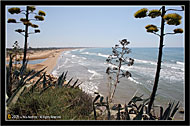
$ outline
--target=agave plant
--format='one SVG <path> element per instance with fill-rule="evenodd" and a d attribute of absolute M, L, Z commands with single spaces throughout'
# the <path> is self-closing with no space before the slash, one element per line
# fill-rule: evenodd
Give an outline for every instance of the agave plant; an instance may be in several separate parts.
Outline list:
<path fill-rule="evenodd" d="M 28 82 L 32 79 L 37 76 L 43 71 L 47 68 L 48 67 L 46 67 L 39 71 L 35 73 L 34 74 L 34 70 L 32 70 L 27 73 L 26 74 L 27 64 L 28 60 L 24 65 L 23 63 L 19 70 L 15 68 L 13 72 L 12 65 L 12 56 L 10 55 L 9 69 L 8 67 L 7 70 L 7 88 L 10 89 L 10 87 L 13 87 L 13 83 L 15 87 L 16 86 L 14 91 L 11 93 L 10 94 L 11 90 L 8 90 L 7 89 L 7 94 L 9 94 L 9 98 L 7 100 L 7 106 L 8 106 L 12 103 L 13 103 L 13 99 L 17 99 L 18 99 L 18 95 L 21 93 L 25 86 L 27 82 Z M 14 100 L 15 101 L 17 100 Z"/>

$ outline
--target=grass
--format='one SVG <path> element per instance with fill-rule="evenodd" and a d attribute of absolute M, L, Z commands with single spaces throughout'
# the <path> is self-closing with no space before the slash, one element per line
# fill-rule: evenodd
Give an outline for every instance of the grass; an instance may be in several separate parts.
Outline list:
<path fill-rule="evenodd" d="M 50 88 L 40 95 L 39 94 L 38 92 L 30 93 L 25 93 L 21 96 L 19 98 L 16 104 L 12 106 L 10 106 L 8 113 L 13 115 L 26 116 L 38 116 L 36 117 L 43 116 L 56 116 L 60 117 L 56 119 L 61 120 L 93 120 L 92 109 L 92 100 L 91 96 L 88 95 L 77 88 L 67 88 L 61 87 L 63 88 L 53 88 L 55 89 Z M 38 118 L 34 120 L 45 120 L 44 118 L 42 119 Z M 54 118 L 47 118 L 47 120 L 53 119 Z"/>

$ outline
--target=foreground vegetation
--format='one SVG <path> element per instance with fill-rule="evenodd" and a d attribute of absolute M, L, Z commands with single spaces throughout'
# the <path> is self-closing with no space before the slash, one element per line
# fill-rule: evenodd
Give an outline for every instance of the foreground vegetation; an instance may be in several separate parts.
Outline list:
<path fill-rule="evenodd" d="M 13 115 L 25 115 L 27 120 L 31 118 L 27 118 L 29 116 L 37 116 L 37 118 L 33 118 L 33 119 L 38 120 L 50 120 L 54 119 L 59 120 L 92 120 L 94 116 L 90 115 L 92 111 L 92 98 L 88 95 L 83 92 L 79 89 L 71 88 L 58 88 L 52 89 L 54 88 L 49 88 L 44 93 L 40 95 L 37 93 L 26 93 L 21 96 L 18 100 L 16 104 L 11 106 L 8 112 L 9 113 Z M 55 115 L 55 118 L 51 117 Z"/>

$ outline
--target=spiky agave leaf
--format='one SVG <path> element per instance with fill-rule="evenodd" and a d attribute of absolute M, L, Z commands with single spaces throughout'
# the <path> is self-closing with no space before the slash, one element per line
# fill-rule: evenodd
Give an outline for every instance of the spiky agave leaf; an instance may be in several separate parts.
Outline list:
<path fill-rule="evenodd" d="M 50 87 L 54 85 L 51 84 L 50 85 L 43 89 L 40 93 L 40 95 Z"/>
<path fill-rule="evenodd" d="M 65 86 L 65 87 L 69 87 L 68 86 L 72 80 L 74 78 L 72 77 Z"/>
<path fill-rule="evenodd" d="M 43 21 L 44 19 L 44 17 L 36 15 L 35 17 L 37 21 Z"/>
<path fill-rule="evenodd" d="M 132 103 L 136 103 L 138 101 L 142 101 L 144 100 L 140 97 L 136 96 L 134 96 L 128 104 L 129 105 Z"/>
<path fill-rule="evenodd" d="M 124 107 L 125 109 L 125 118 L 126 120 L 130 120 L 129 112 L 128 109 L 128 105 L 127 107 L 126 102 Z"/>
<path fill-rule="evenodd" d="M 46 13 L 44 11 L 40 10 L 39 9 L 38 15 L 42 16 L 46 16 Z"/>
<path fill-rule="evenodd" d="M 100 95 L 97 95 L 93 101 L 94 104 L 100 97 Z"/>
<path fill-rule="evenodd" d="M 174 108 L 170 116 L 172 119 L 179 108 L 179 100 L 178 102 Z"/>
<path fill-rule="evenodd" d="M 171 110 L 173 107 L 174 103 L 169 103 L 169 104 L 163 115 L 163 119 L 162 117 L 163 120 L 167 120 L 170 114 Z"/>
<path fill-rule="evenodd" d="M 140 112 L 138 112 L 137 116 L 132 120 L 142 120 L 143 114 L 144 105 L 142 105 Z"/>
<path fill-rule="evenodd" d="M 14 14 L 19 14 L 21 12 L 20 8 L 14 7 L 13 8 L 9 8 L 8 11 L 9 13 Z"/>
<path fill-rule="evenodd" d="M 183 33 L 183 29 L 179 28 L 175 29 L 174 28 L 174 33 Z"/>
<path fill-rule="evenodd" d="M 152 17 L 150 18 L 155 18 L 159 16 L 161 16 L 161 12 L 159 10 L 155 9 L 154 9 L 150 11 L 149 12 L 148 16 Z"/>
<path fill-rule="evenodd" d="M 79 79 L 77 79 L 73 85 L 72 84 L 71 88 L 74 88 L 77 83 Z"/>
<path fill-rule="evenodd" d="M 43 88 L 47 87 L 46 86 L 46 72 L 44 72 L 43 77 Z"/>
<path fill-rule="evenodd" d="M 64 72 L 60 75 L 62 76 L 59 76 L 57 85 L 60 87 L 62 87 L 63 81 Z"/>
<path fill-rule="evenodd" d="M 143 18 L 147 16 L 147 13 L 148 9 L 147 8 L 143 8 L 139 10 L 134 14 L 135 19 L 136 18 Z"/>
<path fill-rule="evenodd" d="M 6 22 L 11 23 L 16 23 L 16 20 L 14 19 L 8 19 L 8 21 Z"/>
<path fill-rule="evenodd" d="M 48 67 L 46 67 L 42 69 L 36 73 L 28 79 L 25 81 L 29 81 L 40 74 L 40 73 L 46 69 Z"/>
<path fill-rule="evenodd" d="M 100 98 L 100 102 L 102 105 L 104 97 L 102 95 Z"/>
<path fill-rule="evenodd" d="M 41 76 L 32 87 L 31 89 L 32 93 L 33 91 L 39 82 L 43 77 L 44 76 Z"/>

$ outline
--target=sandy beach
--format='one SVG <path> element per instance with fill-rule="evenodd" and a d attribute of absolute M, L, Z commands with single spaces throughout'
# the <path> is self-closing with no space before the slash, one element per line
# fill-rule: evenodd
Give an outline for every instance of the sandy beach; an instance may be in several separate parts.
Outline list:
<path fill-rule="evenodd" d="M 32 52 L 34 53 L 29 53 L 27 57 L 28 60 L 47 59 L 44 62 L 36 64 L 28 64 L 28 67 L 31 69 L 37 70 L 37 71 L 42 69 L 43 68 L 47 66 L 46 70 L 49 75 L 53 69 L 56 65 L 57 60 L 60 55 L 63 51 L 68 51 L 73 49 L 58 49 L 56 50 L 52 50 L 36 51 Z"/>
<path fill-rule="evenodd" d="M 37 71 L 42 69 L 43 68 L 47 66 L 46 70 L 47 74 L 50 74 L 53 69 L 56 65 L 57 60 L 60 55 L 63 51 L 65 51 L 74 50 L 69 48 L 67 49 L 58 49 L 42 50 L 31 50 L 27 52 L 27 59 L 30 60 L 46 59 L 46 60 L 40 63 L 36 64 L 29 64 L 26 66 L 30 69 L 33 69 Z M 7 56 L 6 61 L 9 61 L 9 57 L 8 58 Z"/>

